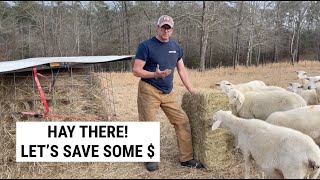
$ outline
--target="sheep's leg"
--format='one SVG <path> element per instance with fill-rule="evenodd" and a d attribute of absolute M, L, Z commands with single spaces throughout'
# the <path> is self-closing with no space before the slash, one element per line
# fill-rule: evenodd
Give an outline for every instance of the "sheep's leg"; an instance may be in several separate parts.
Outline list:
<path fill-rule="evenodd" d="M 259 178 L 262 179 L 264 179 L 264 172 L 261 171 L 259 174 Z"/>
<path fill-rule="evenodd" d="M 310 179 L 317 179 L 319 175 L 320 171 L 320 169 L 318 169 L 314 171 L 310 174 Z"/>
<path fill-rule="evenodd" d="M 304 169 L 300 168 L 296 167 L 298 168 L 292 168 L 284 170 L 283 169 L 283 173 L 284 179 L 304 179 L 306 175 L 306 172 L 305 174 Z"/>
<path fill-rule="evenodd" d="M 245 179 L 250 179 L 250 153 L 247 151 L 245 151 L 243 152 L 245 164 Z"/>

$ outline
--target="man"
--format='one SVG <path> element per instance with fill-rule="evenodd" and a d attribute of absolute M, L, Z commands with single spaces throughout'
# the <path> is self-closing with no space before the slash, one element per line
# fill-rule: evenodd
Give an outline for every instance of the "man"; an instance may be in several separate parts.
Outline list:
<path fill-rule="evenodd" d="M 176 96 L 172 93 L 174 70 L 176 66 L 179 75 L 184 85 L 192 95 L 194 92 L 191 84 L 189 81 L 187 72 L 182 58 L 183 52 L 179 44 L 169 36 L 172 36 L 174 22 L 171 16 L 164 15 L 159 18 L 157 25 L 157 35 L 140 43 L 137 49 L 136 55 L 132 71 L 134 75 L 142 78 L 139 82 L 137 103 L 138 105 L 139 121 L 155 121 L 158 108 L 161 107 L 168 118 L 170 122 L 174 126 L 177 138 L 177 142 L 179 151 L 179 155 L 180 165 L 185 166 L 199 168 L 203 168 L 202 164 L 196 160 L 193 159 L 193 151 L 191 131 L 188 117 L 176 100 Z M 153 171 L 159 169 L 159 163 L 155 162 L 149 162 L 145 164 L 148 171 Z"/>

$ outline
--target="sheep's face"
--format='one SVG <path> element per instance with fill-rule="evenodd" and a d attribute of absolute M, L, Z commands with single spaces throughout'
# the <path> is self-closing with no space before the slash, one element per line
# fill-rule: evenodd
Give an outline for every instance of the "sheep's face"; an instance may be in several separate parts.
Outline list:
<path fill-rule="evenodd" d="M 241 97 L 241 92 L 239 90 L 235 89 L 230 89 L 230 91 L 226 94 L 228 95 L 229 103 L 232 105 L 237 105 L 235 106 L 242 105 L 243 101 Z"/>
<path fill-rule="evenodd" d="M 314 77 L 310 77 L 306 78 L 308 81 L 306 84 L 307 89 L 316 89 L 318 85 L 319 87 L 320 85 L 320 76 L 316 76 Z"/>
<path fill-rule="evenodd" d="M 227 113 L 228 114 L 232 114 L 232 112 L 230 111 L 224 111 L 220 110 L 218 111 L 215 113 L 214 113 L 213 117 L 213 121 L 212 130 L 214 130 L 220 127 L 224 127 L 222 121 L 223 123 L 223 119 L 227 117 L 225 117 Z"/>
<path fill-rule="evenodd" d="M 232 86 L 232 85 L 229 81 L 223 80 L 218 83 L 216 83 L 216 85 L 218 88 L 220 90 L 226 93 L 228 93 L 230 90 Z"/>
<path fill-rule="evenodd" d="M 318 163 L 316 161 L 312 160 L 309 159 L 308 165 L 308 169 L 306 173 L 307 173 L 305 177 L 305 179 L 314 179 L 318 177 L 320 172 L 320 167 Z"/>
<path fill-rule="evenodd" d="M 238 98 L 237 94 L 233 89 L 231 92 L 230 90 L 227 94 L 229 101 L 230 104 L 236 104 L 236 102 Z"/>
<path fill-rule="evenodd" d="M 298 80 L 299 79 L 303 79 L 307 78 L 307 73 L 304 71 L 296 71 L 297 75 Z"/>
<path fill-rule="evenodd" d="M 289 91 L 297 93 L 298 92 L 303 89 L 303 85 L 302 85 L 299 83 L 291 83 L 290 81 L 289 85 L 288 90 L 289 88 Z"/>
<path fill-rule="evenodd" d="M 221 123 L 221 120 L 219 120 L 219 114 L 215 113 L 213 116 L 212 123 L 213 121 L 212 126 L 212 130 L 214 130 L 220 127 Z"/>

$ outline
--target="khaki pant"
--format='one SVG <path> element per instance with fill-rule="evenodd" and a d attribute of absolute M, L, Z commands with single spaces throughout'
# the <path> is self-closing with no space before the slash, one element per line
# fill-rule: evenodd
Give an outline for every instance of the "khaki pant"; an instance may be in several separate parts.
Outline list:
<path fill-rule="evenodd" d="M 137 101 L 138 105 L 139 121 L 156 121 L 156 112 L 160 106 L 164 112 L 172 125 L 174 125 L 175 130 L 177 138 L 177 142 L 179 151 L 179 161 L 184 162 L 193 159 L 193 149 L 192 142 L 191 131 L 188 118 L 184 111 L 182 110 L 181 106 L 177 103 L 176 98 L 172 92 L 169 94 L 164 94 L 159 90 L 151 85 L 141 80 L 140 79 L 138 93 L 138 97 Z"/>

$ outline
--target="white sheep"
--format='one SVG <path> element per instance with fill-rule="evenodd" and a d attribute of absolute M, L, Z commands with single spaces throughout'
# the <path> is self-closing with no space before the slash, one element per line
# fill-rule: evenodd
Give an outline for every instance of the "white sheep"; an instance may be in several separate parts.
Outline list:
<path fill-rule="evenodd" d="M 254 91 L 243 93 L 236 89 L 231 89 L 228 94 L 229 103 L 233 110 L 235 115 L 244 118 L 248 119 L 252 118 L 256 118 L 264 120 L 272 113 L 278 111 L 284 111 L 295 108 L 307 106 L 306 102 L 302 97 L 295 93 L 287 91 L 268 91 L 262 92 Z"/>
<path fill-rule="evenodd" d="M 286 91 L 285 89 L 277 86 L 246 86 L 242 87 L 236 88 L 242 92 L 257 91 Z M 234 87 L 229 88 L 231 89 Z"/>
<path fill-rule="evenodd" d="M 317 105 L 319 103 L 319 99 L 317 95 L 316 90 L 312 89 L 311 90 L 307 89 L 303 89 L 304 86 L 302 84 L 298 83 L 292 83 L 290 82 L 288 87 L 289 91 L 293 92 L 299 95 L 306 101 L 308 105 Z"/>
<path fill-rule="evenodd" d="M 307 84 L 308 89 L 315 89 L 318 99 L 320 99 L 320 76 L 315 76 L 313 77 L 308 77 L 309 82 Z"/>
<path fill-rule="evenodd" d="M 226 93 L 230 91 L 230 89 L 232 89 L 234 88 L 244 92 L 245 91 L 262 90 L 281 90 L 284 89 L 279 87 L 273 86 L 266 86 L 266 85 L 263 81 L 257 80 L 251 81 L 246 83 L 238 84 L 235 85 L 226 80 L 223 80 L 218 83 L 214 84 L 218 87 L 217 88 Z"/>
<path fill-rule="evenodd" d="M 244 157 L 245 163 L 245 177 L 246 179 L 250 178 L 250 160 L 253 159 L 258 167 L 266 176 L 274 178 L 284 178 L 295 179 L 310 178 L 314 179 L 317 178 L 320 172 L 319 165 L 320 167 L 320 149 L 310 137 L 296 130 L 284 127 L 273 125 L 258 119 L 250 119 L 250 120 L 237 117 L 229 111 L 223 111 L 219 110 L 213 116 L 213 121 L 212 130 L 214 130 L 221 126 L 229 129 L 236 138 L 240 149 Z"/>
<path fill-rule="evenodd" d="M 303 89 L 307 89 L 306 85 L 308 82 L 308 80 L 306 78 L 308 77 L 306 72 L 304 71 L 295 71 L 297 74 L 297 79 L 299 79 L 300 80 L 302 85 L 303 85 Z"/>
<path fill-rule="evenodd" d="M 303 133 L 308 135 L 315 140 L 316 139 L 320 137 L 320 105 L 311 105 L 313 106 L 309 106 L 292 109 L 287 111 L 275 112 L 271 114 L 270 115 L 266 120 L 266 122 L 276 125 L 291 128 L 299 131 Z"/>
<path fill-rule="evenodd" d="M 316 89 L 316 83 L 319 83 L 320 81 L 320 76 L 312 76 L 314 77 L 309 77 L 305 78 L 309 81 L 308 82 L 306 85 L 308 89 Z"/>

